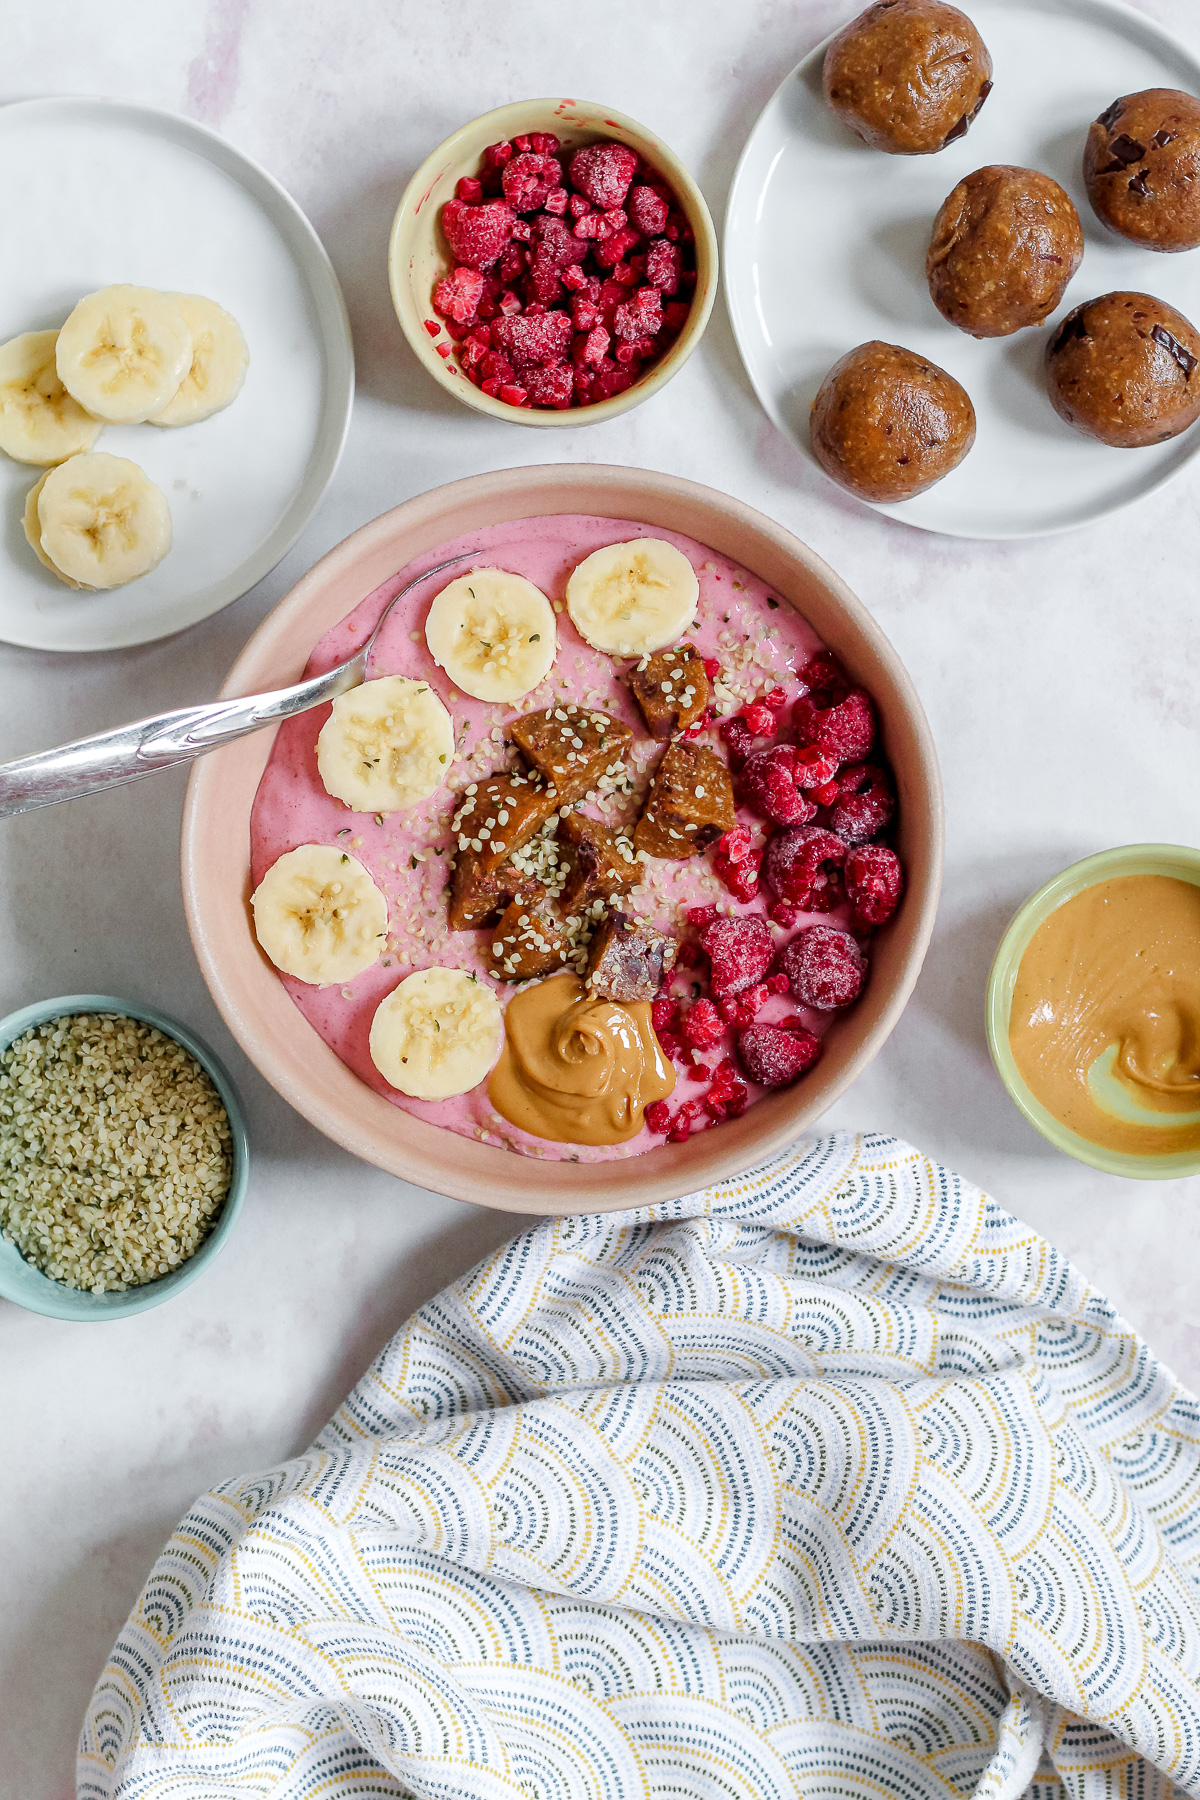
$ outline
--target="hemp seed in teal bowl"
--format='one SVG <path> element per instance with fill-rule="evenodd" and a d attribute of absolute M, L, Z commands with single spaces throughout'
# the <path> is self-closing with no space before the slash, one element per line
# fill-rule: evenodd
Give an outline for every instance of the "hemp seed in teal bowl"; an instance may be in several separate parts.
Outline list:
<path fill-rule="evenodd" d="M 118 1316 L 153 1305 L 190 1280 L 230 1225 L 246 1180 L 245 1131 L 228 1078 L 210 1051 L 177 1024 L 139 1009 L 101 1010 L 102 996 L 78 996 L 95 1006 L 75 1011 L 71 1001 L 52 1002 L 5 1021 L 0 1043 L 0 1291 L 34 1309 L 61 1317 Z"/>

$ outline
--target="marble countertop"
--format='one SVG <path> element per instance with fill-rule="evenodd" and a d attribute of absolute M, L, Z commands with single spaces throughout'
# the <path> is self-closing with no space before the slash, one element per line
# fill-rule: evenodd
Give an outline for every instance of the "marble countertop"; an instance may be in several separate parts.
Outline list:
<path fill-rule="evenodd" d="M 478 470 L 559 459 L 633 464 L 685 475 L 744 498 L 794 530 L 848 579 L 899 648 L 924 699 L 943 757 L 947 807 L 947 875 L 938 929 L 913 1001 L 882 1055 L 830 1114 L 829 1124 L 896 1131 L 981 1184 L 1075 1258 L 1186 1382 L 1200 1383 L 1200 1181 L 1137 1184 L 1094 1173 L 1052 1151 L 1017 1114 L 992 1072 L 983 1035 L 983 982 L 1001 930 L 1025 894 L 1069 861 L 1118 842 L 1200 838 L 1195 756 L 1200 715 L 1200 479 L 1194 470 L 1135 510 L 1065 538 L 1000 545 L 941 540 L 869 513 L 838 493 L 767 423 L 750 391 L 720 302 L 700 351 L 661 397 L 613 423 L 546 436 L 476 416 L 440 393 L 407 350 L 389 303 L 384 256 L 392 211 L 413 167 L 458 123 L 517 96 L 566 92 L 599 96 L 657 130 L 693 169 L 719 219 L 737 154 L 757 113 L 788 68 L 846 14 L 840 0 L 730 7 L 713 0 L 615 0 L 582 19 L 578 7 L 387 0 L 126 0 L 117 8 L 47 0 L 5 14 L 0 100 L 47 92 L 100 92 L 177 110 L 215 127 L 270 168 L 311 216 L 338 270 L 352 317 L 360 383 L 346 455 L 331 491 L 286 561 L 238 604 L 174 640 L 112 655 L 55 657 L 0 647 L 0 758 L 213 693 L 251 630 L 307 567 L 348 532 L 409 495 Z M 209 1273 L 175 1302 L 130 1320 L 92 1328 L 42 1319 L 0 1301 L 0 1429 L 7 1454 L 0 1513 L 0 1800 L 69 1800 L 75 1735 L 90 1688 L 160 1546 L 197 1491 L 303 1448 L 391 1331 L 419 1304 L 520 1223 L 417 1190 L 354 1161 L 290 1111 L 237 1052 L 203 988 L 185 930 L 176 865 L 182 778 L 170 774 L 99 799 L 12 821 L 1 828 L 0 1012 L 48 994 L 89 989 L 150 999 L 194 1024 L 226 1056 L 247 1103 L 257 1157 L 253 1186 L 234 1240 Z M 1200 45 L 1200 29 L 1185 0 L 1156 0 L 1142 9 Z"/>

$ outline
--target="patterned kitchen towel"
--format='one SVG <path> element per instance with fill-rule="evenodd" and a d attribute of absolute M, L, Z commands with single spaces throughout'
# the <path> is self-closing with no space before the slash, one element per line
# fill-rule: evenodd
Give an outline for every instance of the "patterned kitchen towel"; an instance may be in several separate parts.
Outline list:
<path fill-rule="evenodd" d="M 805 1145 L 759 1171 L 647 1212 L 564 1219 L 530 1229 L 423 1308 L 391 1342 L 308 1454 L 201 1498 L 163 1552 L 98 1684 L 81 1736 L 77 1794 L 91 1800 L 326 1800 L 409 1795 L 438 1800 L 825 1800 L 1017 1800 L 1169 1800 L 1174 1786 L 1200 1796 L 1200 1421 L 1196 1403 L 1068 1261 L 968 1184 L 894 1139 L 838 1136 Z"/>

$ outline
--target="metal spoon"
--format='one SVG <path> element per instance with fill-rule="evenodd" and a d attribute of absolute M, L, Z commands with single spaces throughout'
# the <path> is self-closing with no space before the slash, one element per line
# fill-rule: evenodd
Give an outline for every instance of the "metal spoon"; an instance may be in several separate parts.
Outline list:
<path fill-rule="evenodd" d="M 396 604 L 421 582 L 467 559 L 466 553 L 425 569 L 399 590 L 384 609 L 368 638 L 351 658 L 330 671 L 277 691 L 173 710 L 90 736 L 72 743 L 0 765 L 0 819 L 111 788 L 191 760 L 262 727 L 290 717 L 337 697 L 365 680 L 369 656 L 382 627 Z"/>

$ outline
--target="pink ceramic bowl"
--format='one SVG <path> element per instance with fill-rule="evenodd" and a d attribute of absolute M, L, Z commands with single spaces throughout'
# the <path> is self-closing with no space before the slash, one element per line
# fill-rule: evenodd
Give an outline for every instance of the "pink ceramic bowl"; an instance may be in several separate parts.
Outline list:
<path fill-rule="evenodd" d="M 632 469 L 570 464 L 508 470 L 467 478 L 408 501 L 356 532 L 319 562 L 273 610 L 239 657 L 222 691 L 234 697 L 298 681 L 315 642 L 389 575 L 439 544 L 496 523 L 544 514 L 583 513 L 629 519 L 690 535 L 744 565 L 800 611 L 877 702 L 883 743 L 899 786 L 899 849 L 908 878 L 901 911 L 874 941 L 871 978 L 861 1001 L 829 1030 L 821 1064 L 798 1084 L 761 1100 L 740 1119 L 628 1160 L 591 1164 L 537 1161 L 479 1143 L 412 1117 L 362 1083 L 301 1017 L 255 939 L 250 920 L 250 811 L 274 736 L 263 730 L 204 758 L 191 774 L 183 820 L 182 882 L 189 927 L 203 974 L 228 1027 L 267 1081 L 320 1130 L 359 1157 L 427 1189 L 486 1206 L 525 1213 L 565 1214 L 647 1205 L 737 1176 L 779 1151 L 812 1125 L 878 1052 L 910 997 L 932 932 L 942 873 L 943 813 L 937 757 L 924 712 L 898 656 L 869 613 L 828 566 L 790 533 L 740 502 L 686 480 Z"/>

